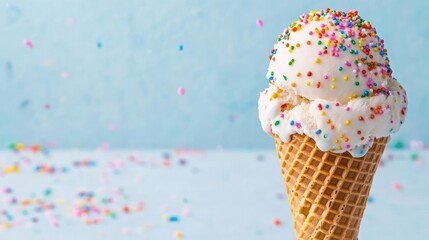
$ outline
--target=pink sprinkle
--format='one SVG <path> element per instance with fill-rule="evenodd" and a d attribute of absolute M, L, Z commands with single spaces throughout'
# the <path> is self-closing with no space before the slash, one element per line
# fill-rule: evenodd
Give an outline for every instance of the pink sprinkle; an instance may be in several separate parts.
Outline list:
<path fill-rule="evenodd" d="M 392 184 L 392 188 L 395 190 L 400 191 L 402 191 L 403 188 L 401 184 L 397 182 L 393 182 Z"/>
<path fill-rule="evenodd" d="M 325 75 L 324 78 L 326 80 L 330 77 L 327 75 Z"/>
<path fill-rule="evenodd" d="M 65 71 L 63 71 L 62 73 L 61 71 L 61 76 L 63 79 L 67 79 L 69 77 L 69 73 Z"/>
<path fill-rule="evenodd" d="M 352 66 L 350 62 L 346 60 L 345 63 L 346 66 L 351 67 Z"/>
<path fill-rule="evenodd" d="M 177 94 L 180 96 L 186 95 L 185 94 L 186 92 L 184 88 L 183 87 L 179 87 L 177 90 Z"/>
<path fill-rule="evenodd" d="M 349 149 L 351 147 L 348 143 L 348 145 L 346 145 L 346 149 Z"/>
<path fill-rule="evenodd" d="M 309 35 L 313 35 L 313 32 L 311 31 L 310 30 Z"/>
<path fill-rule="evenodd" d="M 282 118 L 284 118 L 284 114 L 282 112 L 280 116 Z"/>
<path fill-rule="evenodd" d="M 345 109 L 346 111 L 350 111 L 350 107 L 346 107 Z"/>
<path fill-rule="evenodd" d="M 302 126 L 301 124 L 297 122 L 295 125 L 299 130 Z"/>
<path fill-rule="evenodd" d="M 262 27 L 263 25 L 263 21 L 261 19 L 257 19 L 256 22 L 256 23 L 258 27 Z"/>
<path fill-rule="evenodd" d="M 421 166 L 423 162 L 421 158 L 418 158 L 415 162 L 416 166 L 420 167 Z"/>
<path fill-rule="evenodd" d="M 167 211 L 167 207 L 163 205 L 161 206 L 160 207 L 161 212 L 165 212 L 164 213 Z"/>
<path fill-rule="evenodd" d="M 115 123 L 111 123 L 110 125 L 109 123 L 109 130 L 114 131 L 117 129 L 117 125 Z"/>
<path fill-rule="evenodd" d="M 190 210 L 187 208 L 183 208 L 182 211 L 182 215 L 187 216 L 191 215 L 190 214 Z"/>
<path fill-rule="evenodd" d="M 33 45 L 31 41 L 29 40 L 24 40 L 23 43 L 26 47 L 31 48 L 33 48 Z"/>
<path fill-rule="evenodd" d="M 413 149 L 422 149 L 424 147 L 424 143 L 422 141 L 416 140 L 411 140 L 409 144 L 410 144 L 410 148 Z"/>

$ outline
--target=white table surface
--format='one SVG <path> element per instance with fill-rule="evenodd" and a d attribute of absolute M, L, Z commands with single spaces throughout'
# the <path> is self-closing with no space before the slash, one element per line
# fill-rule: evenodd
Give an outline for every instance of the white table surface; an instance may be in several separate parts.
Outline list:
<path fill-rule="evenodd" d="M 278 162 L 274 150 L 252 151 L 230 151 L 224 150 L 204 151 L 176 150 L 158 151 L 102 151 L 52 150 L 49 156 L 41 153 L 0 151 L 0 170 L 15 163 L 19 164 L 20 170 L 17 174 L 0 174 L 0 239 L 15 240 L 116 240 L 123 239 L 154 240 L 175 239 L 175 232 L 183 232 L 183 239 L 194 240 L 243 240 L 264 239 L 275 240 L 294 239 L 291 219 Z M 391 150 L 383 156 L 384 165 L 377 172 L 371 192 L 372 201 L 368 203 L 358 239 L 367 240 L 418 240 L 429 239 L 429 225 L 427 219 L 429 212 L 429 168 L 428 155 L 425 150 Z M 78 194 L 86 191 L 93 194 L 92 200 L 95 207 L 101 210 L 106 209 L 116 213 L 116 219 L 93 212 L 87 218 L 74 215 L 71 210 L 73 205 L 82 198 Z M 36 166 L 43 163 L 68 171 L 51 174 L 35 173 Z M 144 210 L 139 212 L 123 213 L 123 206 L 136 207 L 139 202 L 144 202 Z M 93 160 L 97 166 L 75 167 L 74 161 Z M 26 199 L 36 203 L 29 206 L 22 206 L 21 202 Z M 99 219 L 99 223 L 85 224 L 85 219 Z M 45 211 L 41 208 L 35 199 L 44 200 Z M 273 224 L 275 218 L 283 221 L 280 227 Z M 401 184 L 402 190 L 392 188 L 393 183 Z M 103 198 L 110 198 L 112 203 L 103 203 Z M 411 154 L 418 154 L 418 160 L 412 160 Z M 177 216 L 177 222 L 164 219 Z M 5 193 L 6 189 L 11 189 L 12 193 Z M 53 193 L 45 194 L 48 189 Z M 50 211 L 46 206 L 54 207 Z M 52 222 L 57 221 L 56 227 Z"/>

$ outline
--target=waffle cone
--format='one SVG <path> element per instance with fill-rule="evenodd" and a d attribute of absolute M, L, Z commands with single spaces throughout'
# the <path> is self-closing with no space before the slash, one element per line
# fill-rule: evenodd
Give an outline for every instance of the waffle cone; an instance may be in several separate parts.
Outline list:
<path fill-rule="evenodd" d="M 376 139 L 367 154 L 360 158 L 354 158 L 348 152 L 342 153 L 325 152 L 317 148 L 313 139 L 304 135 L 294 134 L 289 143 L 285 143 L 276 135 L 275 142 L 287 193 L 294 224 L 295 235 L 297 240 L 356 240 L 372 182 L 373 178 L 381 157 L 389 138 L 387 137 Z"/>

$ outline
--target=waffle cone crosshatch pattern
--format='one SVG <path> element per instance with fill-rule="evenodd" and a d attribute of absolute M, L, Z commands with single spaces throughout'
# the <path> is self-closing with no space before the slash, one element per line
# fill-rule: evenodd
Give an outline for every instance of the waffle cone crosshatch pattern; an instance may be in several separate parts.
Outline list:
<path fill-rule="evenodd" d="M 295 134 L 290 142 L 285 144 L 276 135 L 275 140 L 278 155 L 281 165 L 281 171 L 283 175 L 294 223 L 294 228 L 297 239 L 302 240 L 312 239 L 316 240 L 331 239 L 339 240 L 350 239 L 357 239 L 360 224 L 365 208 L 373 178 L 387 142 L 389 138 L 380 138 L 376 140 L 366 155 L 360 158 L 354 158 L 348 153 L 341 154 L 321 151 L 316 146 L 314 140 L 307 136 Z"/>

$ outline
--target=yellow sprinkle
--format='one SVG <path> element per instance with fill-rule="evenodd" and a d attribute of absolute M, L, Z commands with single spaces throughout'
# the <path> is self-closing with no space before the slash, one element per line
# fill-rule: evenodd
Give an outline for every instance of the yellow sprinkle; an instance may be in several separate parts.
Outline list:
<path fill-rule="evenodd" d="M 296 87 L 296 83 L 294 82 L 292 82 L 291 85 L 292 87 Z"/>
<path fill-rule="evenodd" d="M 331 81 L 334 82 L 336 81 L 336 78 L 331 78 Z"/>
<path fill-rule="evenodd" d="M 351 121 L 350 120 L 346 120 L 345 123 L 345 125 L 349 126 L 351 123 Z"/>
<path fill-rule="evenodd" d="M 175 238 L 183 238 L 183 233 L 181 232 L 175 232 L 174 235 Z"/>
<path fill-rule="evenodd" d="M 344 134 L 340 134 L 340 136 L 339 134 L 340 138 L 344 138 Z"/>
<path fill-rule="evenodd" d="M 331 85 L 331 89 L 335 89 L 335 85 Z"/>
<path fill-rule="evenodd" d="M 306 84 L 307 86 L 311 86 L 312 83 L 309 81 L 307 81 Z"/>
<path fill-rule="evenodd" d="M 327 40 L 325 43 L 326 46 L 329 46 L 331 44 L 331 40 Z"/>
<path fill-rule="evenodd" d="M 339 39 L 343 39 L 343 35 L 339 35 Z"/>
<path fill-rule="evenodd" d="M 272 95 L 272 99 L 273 97 L 274 99 L 278 97 L 278 94 L 277 93 L 273 93 Z"/>
<path fill-rule="evenodd" d="M 339 140 L 337 139 L 336 138 L 335 143 L 339 143 Z"/>
<path fill-rule="evenodd" d="M 347 81 L 349 79 L 348 76 L 344 76 L 344 78 L 343 79 Z"/>
<path fill-rule="evenodd" d="M 15 145 L 15 149 L 18 151 L 21 151 L 25 149 L 25 148 L 24 144 L 20 143 L 18 143 Z"/>
<path fill-rule="evenodd" d="M 320 63 L 321 62 L 320 58 L 316 58 L 315 61 L 316 63 Z"/>
<path fill-rule="evenodd" d="M 299 72 L 295 75 L 298 77 L 302 76 L 301 75 L 301 73 Z"/>
<path fill-rule="evenodd" d="M 342 147 L 340 146 L 337 147 L 338 150 L 342 150 Z"/>
<path fill-rule="evenodd" d="M 321 111 L 320 114 L 321 116 L 325 116 L 325 111 Z"/>

